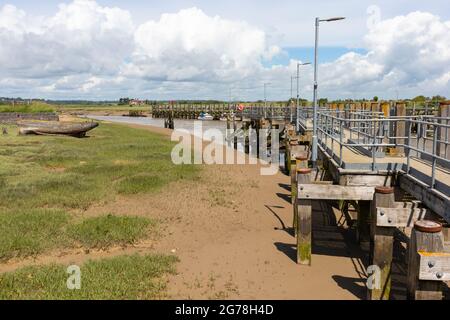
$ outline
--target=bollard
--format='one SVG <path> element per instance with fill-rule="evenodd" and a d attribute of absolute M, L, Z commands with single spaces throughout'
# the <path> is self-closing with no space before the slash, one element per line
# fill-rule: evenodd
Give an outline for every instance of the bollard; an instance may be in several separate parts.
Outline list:
<path fill-rule="evenodd" d="M 436 222 L 427 220 L 418 220 L 414 225 L 408 247 L 408 260 L 407 283 L 407 298 L 417 300 L 442 300 L 442 281 L 421 280 L 419 279 L 420 257 L 418 251 L 422 252 L 435 253 L 444 252 L 444 239 L 442 231 L 442 225 Z"/>
<path fill-rule="evenodd" d="M 368 296 L 369 300 L 388 300 L 390 296 L 391 282 L 391 269 L 393 254 L 393 242 L 394 228 L 386 227 L 378 227 L 376 224 L 376 208 L 380 207 L 389 208 L 395 207 L 394 188 L 390 187 L 381 186 L 375 188 L 374 198 L 373 199 L 371 209 L 371 226 L 370 230 L 371 236 L 371 251 L 372 260 L 371 265 L 374 265 L 378 267 L 380 271 L 379 278 L 380 287 L 374 288 L 368 290 Z M 362 217 L 359 221 L 364 221 Z"/>

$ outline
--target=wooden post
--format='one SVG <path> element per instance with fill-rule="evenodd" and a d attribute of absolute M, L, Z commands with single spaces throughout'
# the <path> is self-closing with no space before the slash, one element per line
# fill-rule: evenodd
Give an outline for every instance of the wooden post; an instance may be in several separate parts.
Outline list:
<path fill-rule="evenodd" d="M 311 258 L 312 236 L 312 204 L 311 200 L 298 199 L 296 196 L 296 204 L 293 206 L 297 208 L 296 216 L 298 221 L 294 221 L 297 239 L 297 263 L 304 265 L 311 265 Z M 310 179 L 311 169 L 300 169 L 296 171 L 298 172 L 297 180 L 299 184 L 309 183 Z"/>
<path fill-rule="evenodd" d="M 260 130 L 262 125 L 262 119 L 261 121 L 260 119 L 256 121 L 256 157 L 259 158 L 260 158 L 260 142 L 259 138 L 260 134 Z"/>
<path fill-rule="evenodd" d="M 244 124 L 243 129 L 244 127 L 244 153 L 249 154 L 249 149 L 250 139 L 249 134 L 250 126 L 250 122 L 246 121 Z"/>
<path fill-rule="evenodd" d="M 408 262 L 407 285 L 407 299 L 424 300 L 442 300 L 442 281 L 422 280 L 419 279 L 420 263 L 420 257 L 417 251 L 424 252 L 444 252 L 444 241 L 442 231 L 442 225 L 436 222 L 425 220 L 419 220 L 414 225 L 414 226 L 408 248 Z M 429 268 L 433 267 L 431 264 Z"/>
<path fill-rule="evenodd" d="M 285 151 L 284 164 L 285 173 L 289 174 L 290 173 L 289 168 L 290 170 L 289 160 L 287 159 L 290 159 L 290 145 L 289 138 L 287 135 L 285 139 L 284 138 L 285 144 L 284 142 L 285 147 Z"/>
<path fill-rule="evenodd" d="M 308 156 L 307 152 L 305 152 L 301 154 L 296 156 L 295 161 L 296 159 L 296 169 L 308 168 Z"/>
<path fill-rule="evenodd" d="M 285 169 L 287 174 L 290 175 L 291 175 L 292 157 L 292 147 L 299 144 L 297 139 L 289 138 L 286 140 L 285 163 Z"/>
<path fill-rule="evenodd" d="M 393 255 L 393 242 L 394 228 L 390 227 L 377 227 L 376 210 L 377 207 L 391 208 L 395 207 L 394 188 L 381 186 L 375 188 L 374 196 L 372 204 L 371 217 L 371 229 L 372 241 L 371 245 L 372 261 L 371 265 L 378 267 L 379 274 L 377 274 L 379 286 L 368 290 L 368 300 L 388 300 L 390 296 L 391 282 L 391 267 Z"/>
<path fill-rule="evenodd" d="M 397 121 L 396 126 L 395 136 L 398 137 L 402 137 L 407 136 L 406 129 L 405 121 Z M 406 116 L 406 104 L 403 102 L 396 104 L 396 116 Z M 397 154 L 404 154 L 404 147 L 396 147 L 396 150 Z M 404 139 L 397 139 L 397 143 L 401 143 L 403 144 L 405 143 Z"/>
<path fill-rule="evenodd" d="M 227 116 L 227 120 L 226 122 L 227 124 L 226 137 L 228 137 L 231 131 L 231 122 L 229 116 Z M 231 147 L 231 143 L 232 144 L 230 140 L 227 141 L 227 146 L 230 147 Z"/>
<path fill-rule="evenodd" d="M 444 240 L 445 242 L 449 242 L 450 240 L 450 227 L 446 227 L 442 229 L 443 235 L 444 236 Z"/>
<path fill-rule="evenodd" d="M 234 137 L 233 141 L 234 149 L 238 150 L 237 149 L 238 145 L 238 140 L 236 135 L 237 127 L 235 116 L 234 114 L 233 117 L 233 125 Z"/>
<path fill-rule="evenodd" d="M 295 157 L 295 161 L 291 166 L 291 196 L 292 202 L 290 203 L 294 204 L 294 199 L 297 197 L 298 193 L 298 186 L 297 181 L 298 171 L 299 169 L 308 168 L 308 162 L 307 164 L 308 157 L 305 155 L 300 155 Z"/>
<path fill-rule="evenodd" d="M 356 236 L 357 242 L 361 247 L 365 249 L 370 247 L 370 243 L 371 237 L 370 238 L 371 214 L 371 205 L 372 205 L 371 201 L 367 201 L 363 200 L 364 201 L 358 201 L 358 205 L 359 209 L 357 217 L 357 223 Z"/>

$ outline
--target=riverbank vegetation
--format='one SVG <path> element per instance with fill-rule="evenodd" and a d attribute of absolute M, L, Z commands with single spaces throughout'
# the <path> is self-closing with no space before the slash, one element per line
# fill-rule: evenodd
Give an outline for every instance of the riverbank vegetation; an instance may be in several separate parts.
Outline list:
<path fill-rule="evenodd" d="M 118 125 L 104 123 L 89 133 L 89 137 L 81 139 L 62 136 L 17 136 L 15 127 L 8 126 L 9 134 L 0 136 L 0 264 L 19 259 L 60 250 L 81 248 L 86 251 L 92 248 L 103 250 L 111 247 L 132 245 L 143 239 L 153 239 L 158 235 L 159 221 L 142 216 L 137 216 L 130 212 L 125 216 L 114 215 L 101 210 L 103 204 L 114 201 L 116 197 L 132 197 L 137 194 L 154 193 L 169 187 L 171 182 L 182 180 L 195 180 L 198 176 L 198 166 L 173 164 L 169 155 L 174 144 L 164 137 L 144 130 Z M 150 257 L 120 258 L 116 260 L 88 263 L 85 267 L 92 278 L 102 277 L 84 292 L 74 294 L 66 292 L 60 295 L 61 291 L 50 283 L 68 275 L 60 266 L 42 266 L 18 271 L 12 274 L 0 275 L 0 292 L 7 298 L 123 298 L 128 291 L 127 298 L 148 298 L 160 296 L 158 292 L 164 286 L 152 279 L 172 270 L 175 260 L 162 256 Z M 109 273 L 110 280 L 123 287 L 116 293 L 105 294 L 109 291 L 106 283 L 109 270 L 121 269 L 120 279 Z M 93 206 L 100 208 L 94 215 L 88 216 L 82 213 Z M 118 267 L 133 261 L 138 263 L 127 271 Z M 154 271 L 154 277 L 143 271 L 145 266 Z M 138 290 L 142 281 L 148 290 Z M 37 290 L 27 294 L 27 289 L 33 288 Z M 27 274 L 32 274 L 32 279 L 27 279 Z M 145 275 L 150 276 L 144 282 Z M 58 270 L 54 275 L 51 270 Z M 12 288 L 12 293 L 5 294 Z"/>
<path fill-rule="evenodd" d="M 48 104 L 40 102 L 31 102 L 33 103 L 15 104 L 17 105 L 8 104 L 0 105 L 0 113 L 14 112 L 17 113 L 35 113 L 54 112 L 56 109 L 52 106 Z"/>

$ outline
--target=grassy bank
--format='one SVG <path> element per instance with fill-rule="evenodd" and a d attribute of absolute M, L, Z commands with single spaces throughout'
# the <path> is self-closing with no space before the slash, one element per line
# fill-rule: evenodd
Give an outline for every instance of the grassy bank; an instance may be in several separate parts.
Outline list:
<path fill-rule="evenodd" d="M 54 112 L 55 108 L 45 103 L 35 102 L 34 102 L 30 104 L 17 105 L 13 106 L 14 105 L 0 105 L 0 113 L 12 112 L 25 113 L 37 113 L 50 112 Z"/>
<path fill-rule="evenodd" d="M 70 247 L 98 248 L 103 249 L 115 245 L 131 245 L 155 231 L 156 222 L 148 218 L 140 217 L 116 216 L 107 214 L 96 217 L 85 218 L 80 222 L 74 220 L 69 213 L 59 210 L 33 209 L 29 210 L 4 212 L 0 214 L 0 262 L 15 257 L 24 257 L 39 254 L 47 250 Z"/>
<path fill-rule="evenodd" d="M 93 205 L 98 208 L 118 197 L 133 197 L 137 194 L 154 193 L 169 187 L 171 182 L 184 179 L 195 180 L 198 176 L 198 167 L 173 165 L 170 155 L 173 145 L 167 138 L 141 130 L 113 124 L 103 124 L 89 133 L 89 137 L 81 139 L 62 136 L 17 136 L 15 127 L 8 126 L 9 135 L 0 135 L 0 265 L 13 258 L 18 259 L 50 252 L 60 252 L 68 248 L 88 248 L 106 249 L 111 247 L 132 245 L 144 238 L 154 238 L 158 233 L 158 221 L 142 216 L 136 216 L 130 211 L 126 216 L 112 215 L 99 209 L 91 217 L 81 213 Z M 89 261 L 81 265 L 81 290 L 71 290 L 67 289 L 67 265 L 42 265 L 26 267 L 13 272 L 0 274 L 0 299 L 156 299 L 165 297 L 166 275 L 174 272 L 176 256 L 151 255 L 118 256 L 114 258 Z"/>
<path fill-rule="evenodd" d="M 35 208 L 84 209 L 96 202 L 112 200 L 117 194 L 131 194 L 157 191 L 172 181 L 195 178 L 198 167 L 185 165 L 174 165 L 171 161 L 170 154 L 173 144 L 161 136 L 142 130 L 129 128 L 121 125 L 103 124 L 89 134 L 88 138 L 82 139 L 60 136 L 17 136 L 11 127 L 9 136 L 0 136 L 0 185 L 3 191 L 0 195 L 0 210 Z"/>
<path fill-rule="evenodd" d="M 63 104 L 59 105 L 55 105 L 56 109 L 61 112 L 77 112 L 82 113 L 105 112 L 113 112 L 117 113 L 119 112 L 127 114 L 131 111 L 146 112 L 150 111 L 151 106 L 147 105 L 137 106 L 124 105 L 110 104 L 96 104 L 92 105 L 74 104 L 73 105 L 69 104 Z"/>
<path fill-rule="evenodd" d="M 184 179 L 196 179 L 199 168 L 192 166 L 176 166 L 171 162 L 170 154 L 173 144 L 165 138 L 147 131 L 109 124 L 101 124 L 99 128 L 93 130 L 88 138 L 80 139 L 62 136 L 17 136 L 13 127 L 9 128 L 10 135 L 0 136 L 0 227 L 0 261 L 41 253 L 55 248 L 79 246 L 88 247 L 105 247 L 132 243 L 149 234 L 156 222 L 141 218 L 133 218 L 133 212 L 129 213 L 130 218 L 109 216 L 107 212 L 98 212 L 98 218 L 85 218 L 82 222 L 77 214 L 91 206 L 114 200 L 117 195 L 126 196 L 157 192 L 173 181 Z"/>
<path fill-rule="evenodd" d="M 80 266 L 81 276 L 80 289 L 69 289 L 67 283 L 69 276 L 67 270 L 68 266 L 58 265 L 26 267 L 15 272 L 0 274 L 0 299 L 160 299 L 165 297 L 164 291 L 167 282 L 162 278 L 166 274 L 174 273 L 174 265 L 177 260 L 174 256 L 154 255 L 141 256 L 134 255 L 132 256 L 124 256 L 96 261 L 90 261 Z"/>

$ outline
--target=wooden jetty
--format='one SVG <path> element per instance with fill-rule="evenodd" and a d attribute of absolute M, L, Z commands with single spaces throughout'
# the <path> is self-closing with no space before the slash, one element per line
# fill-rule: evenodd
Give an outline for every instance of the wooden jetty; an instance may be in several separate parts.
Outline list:
<path fill-rule="evenodd" d="M 367 299 L 384 300 L 391 298 L 391 276 L 395 233 L 400 232 L 408 239 L 407 254 L 407 297 L 413 299 L 442 299 L 443 284 L 450 279 L 450 248 L 449 244 L 450 200 L 450 100 L 429 108 L 412 108 L 401 102 L 378 102 L 334 104 L 320 106 L 317 115 L 318 162 L 316 168 L 312 168 L 309 159 L 311 142 L 313 133 L 312 108 L 308 107 L 293 108 L 280 106 L 248 108 L 228 119 L 227 128 L 237 129 L 236 118 L 240 120 L 241 130 L 269 128 L 280 128 L 284 133 L 280 146 L 285 152 L 285 170 L 291 176 L 293 215 L 293 224 L 297 241 L 297 261 L 299 265 L 312 265 L 312 246 L 314 239 L 312 223 L 312 206 L 315 201 L 339 201 L 343 208 L 353 206 L 357 210 L 356 224 L 356 241 L 369 251 L 370 261 Z M 249 152 L 248 139 L 244 139 L 244 151 Z"/>

